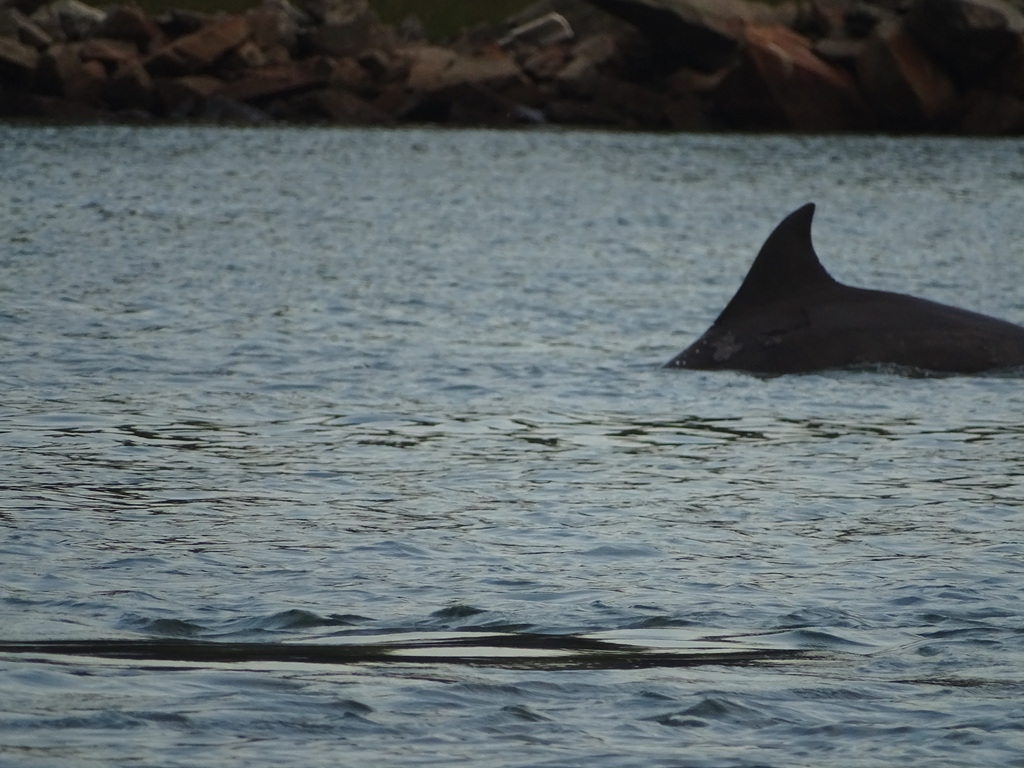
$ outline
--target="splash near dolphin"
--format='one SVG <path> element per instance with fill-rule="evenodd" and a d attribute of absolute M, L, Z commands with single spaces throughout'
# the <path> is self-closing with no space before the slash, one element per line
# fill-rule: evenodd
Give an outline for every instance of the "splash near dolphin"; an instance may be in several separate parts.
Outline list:
<path fill-rule="evenodd" d="M 837 282 L 821 264 L 811 242 L 811 224 L 815 208 L 810 202 L 786 217 L 765 241 L 742 285 L 711 327 L 698 339 L 666 365 L 672 367 L 707 370 L 739 370 L 762 374 L 803 373 L 830 369 L 883 365 L 894 365 L 927 372 L 948 373 L 974 373 L 1024 365 L 1024 328 L 1003 320 L 908 295 L 851 287 Z"/>

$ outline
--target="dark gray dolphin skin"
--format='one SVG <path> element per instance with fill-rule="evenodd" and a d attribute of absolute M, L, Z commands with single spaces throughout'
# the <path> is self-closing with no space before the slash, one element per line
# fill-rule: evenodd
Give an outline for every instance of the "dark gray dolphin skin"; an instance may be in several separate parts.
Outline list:
<path fill-rule="evenodd" d="M 786 217 L 764 243 L 742 285 L 712 326 L 695 342 L 668 363 L 667 367 L 709 370 L 739 370 L 762 374 L 782 374 L 890 364 L 931 372 L 972 373 L 1024 365 L 1024 328 L 1003 320 L 903 294 L 850 287 L 835 281 L 820 263 L 811 242 L 811 224 L 815 208 L 811 202 Z"/>

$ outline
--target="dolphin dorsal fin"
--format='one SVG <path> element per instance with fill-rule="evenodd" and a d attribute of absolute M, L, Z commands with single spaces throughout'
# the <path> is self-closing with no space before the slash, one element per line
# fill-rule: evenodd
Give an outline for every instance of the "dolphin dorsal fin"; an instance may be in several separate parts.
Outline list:
<path fill-rule="evenodd" d="M 814 250 L 811 238 L 811 224 L 815 208 L 814 203 L 808 203 L 787 216 L 775 229 L 764 243 L 740 288 L 720 315 L 718 320 L 801 293 L 806 293 L 837 284 L 821 264 Z"/>

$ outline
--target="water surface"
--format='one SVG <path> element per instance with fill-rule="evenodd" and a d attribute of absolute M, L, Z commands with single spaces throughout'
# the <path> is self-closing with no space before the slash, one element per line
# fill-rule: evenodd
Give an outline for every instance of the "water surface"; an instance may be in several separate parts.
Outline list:
<path fill-rule="evenodd" d="M 776 378 L 660 369 L 717 316 L 777 220 L 810 199 L 819 204 L 813 237 L 825 265 L 843 282 L 907 292 L 1024 322 L 1024 144 L 1007 140 L 671 136 L 596 133 L 3 126 L 0 130 L 0 566 L 0 641 L 93 643 L 0 653 L 0 765 L 418 765 L 569 766 L 1024 765 L 1024 624 L 1021 619 L 1024 396 L 1018 376 L 924 378 L 847 371 Z M 699 653 L 725 644 L 741 653 L 700 660 Z M 147 642 L 171 649 L 158 658 L 138 656 Z M 202 655 L 216 641 L 224 656 Z"/>

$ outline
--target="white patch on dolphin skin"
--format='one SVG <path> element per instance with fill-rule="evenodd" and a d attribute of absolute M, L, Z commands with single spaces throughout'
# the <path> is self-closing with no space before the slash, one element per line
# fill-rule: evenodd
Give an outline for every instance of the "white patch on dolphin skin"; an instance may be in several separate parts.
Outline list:
<path fill-rule="evenodd" d="M 727 360 L 734 354 L 742 349 L 743 344 L 736 340 L 735 336 L 731 333 L 726 333 L 713 342 L 714 349 L 712 355 L 714 362 L 723 362 Z"/>

